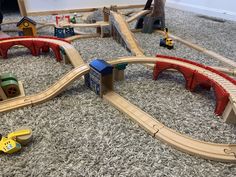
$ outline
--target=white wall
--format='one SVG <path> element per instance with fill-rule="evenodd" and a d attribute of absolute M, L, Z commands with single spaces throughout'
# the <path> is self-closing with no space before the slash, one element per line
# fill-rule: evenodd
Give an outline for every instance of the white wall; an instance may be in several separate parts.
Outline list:
<path fill-rule="evenodd" d="M 223 18 L 226 19 L 236 21 L 236 0 L 166 0 L 167 2 L 167 6 L 183 10 L 195 12 L 197 13 L 215 17 Z"/>
<path fill-rule="evenodd" d="M 27 8 L 28 12 L 37 11 L 50 11 L 59 10 L 78 9 L 98 7 L 106 6 L 111 5 L 127 5 L 140 4 L 144 4 L 148 1 L 146 0 L 24 0 Z M 166 0 L 167 2 L 167 6 L 174 8 L 190 11 L 206 15 L 223 18 L 236 21 L 236 0 Z"/>
<path fill-rule="evenodd" d="M 145 4 L 146 2 L 146 0 L 24 0 L 25 4 L 26 7 L 29 12 L 46 11 L 62 10 L 75 9 L 81 9 L 92 8 L 108 6 L 113 5 L 128 5 Z"/>

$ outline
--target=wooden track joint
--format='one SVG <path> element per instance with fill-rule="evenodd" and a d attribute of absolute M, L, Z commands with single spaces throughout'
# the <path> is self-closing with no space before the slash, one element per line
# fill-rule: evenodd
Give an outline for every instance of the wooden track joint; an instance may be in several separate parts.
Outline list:
<path fill-rule="evenodd" d="M 160 126 L 159 124 L 155 124 L 154 123 L 153 128 L 156 132 L 153 134 L 153 137 L 156 137 L 157 133 L 159 133 L 160 129 L 164 128 L 164 125 L 162 125 Z"/>
<path fill-rule="evenodd" d="M 229 149 L 224 149 L 225 154 L 231 155 L 229 154 L 234 155 L 235 159 L 236 157 L 236 146 L 234 145 L 229 145 Z"/>

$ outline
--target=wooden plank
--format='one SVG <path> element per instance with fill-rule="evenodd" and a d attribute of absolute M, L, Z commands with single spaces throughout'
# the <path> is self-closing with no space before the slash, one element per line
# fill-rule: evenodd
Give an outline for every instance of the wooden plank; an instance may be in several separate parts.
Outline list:
<path fill-rule="evenodd" d="M 236 116 L 231 103 L 229 102 L 226 107 L 222 116 L 224 121 L 224 122 L 229 123 L 235 124 L 236 122 Z"/>
<path fill-rule="evenodd" d="M 23 83 L 22 81 L 18 81 L 18 82 L 20 93 L 19 97 L 21 97 L 25 96 L 25 92 L 24 88 Z"/>
<path fill-rule="evenodd" d="M 25 1 L 23 0 L 17 0 L 18 2 L 18 4 L 20 11 L 21 16 L 27 16 L 28 15 L 27 12 L 25 4 Z"/>
<path fill-rule="evenodd" d="M 5 93 L 1 87 L 0 88 L 0 100 L 6 100 L 7 98 L 6 94 Z M 2 101 L 1 102 L 2 104 Z"/>

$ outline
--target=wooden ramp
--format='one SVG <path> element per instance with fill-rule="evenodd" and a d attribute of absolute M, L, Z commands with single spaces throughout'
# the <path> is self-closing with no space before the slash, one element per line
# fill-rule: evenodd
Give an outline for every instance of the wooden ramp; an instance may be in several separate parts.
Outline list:
<path fill-rule="evenodd" d="M 128 48 L 134 56 L 144 56 L 144 52 L 143 51 L 136 40 L 133 34 L 130 30 L 128 24 L 125 20 L 122 15 L 111 11 L 111 18 L 112 24 L 116 29 L 116 30 L 119 34 L 126 44 Z"/>
<path fill-rule="evenodd" d="M 201 157 L 207 159 L 225 162 L 236 162 L 236 144 L 229 145 L 231 144 L 221 144 L 211 143 L 195 140 L 187 136 L 181 134 L 165 126 L 154 118 L 131 103 L 116 93 L 112 91 L 104 95 L 103 98 L 119 110 L 129 116 L 133 121 L 137 123 L 149 133 L 154 137 L 172 146 L 181 151 L 186 152 L 192 155 L 196 155 Z"/>

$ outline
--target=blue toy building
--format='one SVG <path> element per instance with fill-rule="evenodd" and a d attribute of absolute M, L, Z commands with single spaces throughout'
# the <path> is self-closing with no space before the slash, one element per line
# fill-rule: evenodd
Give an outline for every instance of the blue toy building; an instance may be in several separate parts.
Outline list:
<path fill-rule="evenodd" d="M 96 59 L 90 63 L 90 68 L 91 66 L 90 73 L 89 73 L 85 75 L 85 84 L 93 90 L 96 94 L 102 96 L 106 92 L 110 90 L 113 90 L 113 66 L 112 66 L 105 61 L 100 59 Z"/>

